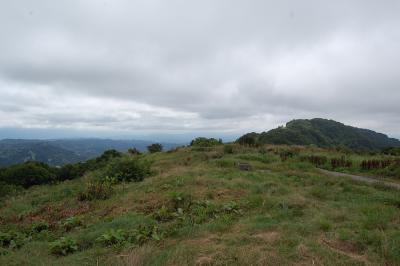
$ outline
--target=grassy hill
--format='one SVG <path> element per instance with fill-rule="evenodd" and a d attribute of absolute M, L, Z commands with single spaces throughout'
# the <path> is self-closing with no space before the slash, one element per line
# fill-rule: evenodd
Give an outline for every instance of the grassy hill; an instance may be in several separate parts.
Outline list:
<path fill-rule="evenodd" d="M 363 171 L 356 160 L 390 160 L 391 166 L 400 167 L 397 163 L 400 158 L 393 155 L 375 155 L 344 154 L 339 151 L 308 147 L 266 146 L 255 148 L 237 145 L 223 145 L 217 143 L 209 147 L 196 146 L 178 149 L 174 151 L 140 155 L 126 155 L 99 160 L 102 164 L 87 171 L 82 177 L 49 185 L 36 186 L 10 195 L 1 201 L 0 212 L 0 265 L 400 265 L 400 191 L 383 187 L 354 182 L 344 178 L 334 178 L 321 174 L 314 166 L 330 167 L 331 159 L 345 157 L 353 162 L 352 167 L 336 165 L 337 169 L 349 168 L 353 171 Z M 149 175 L 147 171 L 141 173 L 145 180 L 133 178 L 132 173 L 151 165 Z M 241 170 L 237 163 L 251 167 L 249 171 Z M 124 171 L 126 165 L 131 165 L 130 171 Z"/>
<path fill-rule="evenodd" d="M 281 127 L 265 132 L 259 134 L 255 133 L 250 133 L 245 135 L 238 139 L 238 142 L 243 143 L 276 144 L 305 145 L 315 145 L 321 147 L 328 147 L 343 146 L 351 149 L 360 150 L 378 150 L 389 147 L 400 147 L 400 141 L 382 134 L 366 129 L 362 129 L 345 125 L 341 123 L 331 120 L 316 118 L 317 119 L 305 120 L 301 119 L 288 122 L 285 127 Z"/>

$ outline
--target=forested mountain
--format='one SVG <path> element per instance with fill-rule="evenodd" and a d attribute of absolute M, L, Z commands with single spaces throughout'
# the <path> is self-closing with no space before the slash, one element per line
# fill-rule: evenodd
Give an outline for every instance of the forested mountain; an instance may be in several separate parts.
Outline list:
<path fill-rule="evenodd" d="M 250 144 L 264 144 L 315 145 L 321 147 L 328 147 L 343 146 L 357 150 L 376 150 L 388 147 L 400 147 L 400 141 L 394 138 L 390 138 L 384 134 L 375 132 L 371 130 L 348 126 L 336 121 L 318 118 L 309 120 L 303 119 L 295 120 L 288 122 L 285 127 L 278 127 L 267 132 L 257 133 L 249 133 L 244 135 L 237 140 L 239 143 Z"/>
<path fill-rule="evenodd" d="M 10 139 L 6 139 L 4 140 L 0 140 L 0 166 L 22 163 L 28 161 L 40 161 L 54 166 L 63 165 L 70 163 L 74 163 L 87 160 L 99 156 L 106 150 L 113 149 L 123 152 L 127 151 L 130 148 L 135 148 L 141 151 L 145 151 L 147 146 L 154 143 L 150 141 L 132 140 L 93 139 L 70 139 L 48 140 L 32 140 Z M 162 143 L 164 149 L 170 149 L 177 146 L 178 144 Z"/>
<path fill-rule="evenodd" d="M 35 140 L 0 140 L 0 166 L 10 165 L 15 164 L 22 163 L 28 161 L 37 161 L 44 162 L 51 165 L 63 165 L 69 163 L 73 163 L 78 162 L 85 159 L 85 158 L 70 150 L 64 149 L 53 144 L 47 141 Z"/>

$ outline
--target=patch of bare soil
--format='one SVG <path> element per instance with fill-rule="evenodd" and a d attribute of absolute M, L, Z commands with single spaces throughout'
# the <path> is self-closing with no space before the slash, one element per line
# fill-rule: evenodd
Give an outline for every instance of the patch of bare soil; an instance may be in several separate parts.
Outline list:
<path fill-rule="evenodd" d="M 348 257 L 354 260 L 362 263 L 365 265 L 371 265 L 365 256 L 358 253 L 358 251 L 357 247 L 353 244 L 345 241 L 337 240 L 328 240 L 324 238 L 323 237 L 320 241 L 321 243 L 329 248 L 335 252 Z"/>
<path fill-rule="evenodd" d="M 254 237 L 263 241 L 267 243 L 272 243 L 278 240 L 280 236 L 278 232 L 273 231 L 270 231 L 266 232 L 261 232 L 254 235 L 253 235 Z"/>
<path fill-rule="evenodd" d="M 196 260 L 195 264 L 199 266 L 212 265 L 213 260 L 212 257 L 204 255 L 201 256 L 196 259 Z"/>
<path fill-rule="evenodd" d="M 30 223 L 38 221 L 45 221 L 52 225 L 56 225 L 59 221 L 69 217 L 84 214 L 91 210 L 89 203 L 78 203 L 71 207 L 70 203 L 66 203 L 59 205 L 47 205 L 43 207 L 37 211 L 29 214 L 21 218 L 20 222 L 25 223 Z"/>
<path fill-rule="evenodd" d="M 142 198 L 138 201 L 135 204 L 134 209 L 144 213 L 153 213 L 164 205 L 166 204 L 165 199 L 161 198 L 159 194 L 155 193 L 146 193 L 143 198 Z"/>
<path fill-rule="evenodd" d="M 186 240 L 185 243 L 186 243 L 190 245 L 199 246 L 204 246 L 215 243 L 219 239 L 217 235 L 213 234 L 211 234 L 198 238 Z"/>

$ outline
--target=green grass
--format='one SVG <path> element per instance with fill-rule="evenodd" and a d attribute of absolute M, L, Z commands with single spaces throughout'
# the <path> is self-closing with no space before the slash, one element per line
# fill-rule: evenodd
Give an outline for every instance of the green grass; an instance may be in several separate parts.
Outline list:
<path fill-rule="evenodd" d="M 291 147 L 270 146 L 258 149 L 234 146 L 226 153 L 223 146 L 201 149 L 184 148 L 177 151 L 144 155 L 148 160 L 153 161 L 152 175 L 141 182 L 121 183 L 113 185 L 114 192 L 108 199 L 79 202 L 78 196 L 99 172 L 88 173 L 85 177 L 55 185 L 37 186 L 4 199 L 0 209 L 0 232 L 20 232 L 27 236 L 20 248 L 12 248 L 6 245 L 0 248 L 0 265 L 263 265 L 365 265 L 400 265 L 400 191 L 354 182 L 344 178 L 332 178 L 319 174 L 311 163 L 299 161 L 296 156 L 282 163 L 279 157 L 279 150 Z M 148 237 L 141 242 L 125 241 L 117 245 L 104 245 L 97 240 L 103 235 L 114 231 L 139 233 L 144 227 L 151 228 L 156 227 L 160 237 Z M 51 254 L 51 244 L 66 236 L 78 244 L 78 250 L 65 256 Z M 321 154 L 337 157 L 337 152 L 311 148 L 299 148 L 299 154 Z M 238 162 L 251 163 L 252 171 L 241 171 L 234 165 Z M 79 225 L 66 229 L 65 224 L 74 220 L 69 217 L 79 217 Z M 49 227 L 39 232 L 32 230 L 39 223 L 46 223 Z M 364 158 L 368 155 L 351 155 L 354 160 Z"/>

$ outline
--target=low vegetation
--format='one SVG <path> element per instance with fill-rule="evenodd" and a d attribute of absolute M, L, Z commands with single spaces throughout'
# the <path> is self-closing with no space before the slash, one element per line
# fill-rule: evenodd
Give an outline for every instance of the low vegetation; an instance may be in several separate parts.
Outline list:
<path fill-rule="evenodd" d="M 218 140 L 214 138 L 211 138 L 199 137 L 191 141 L 190 146 L 203 147 L 210 147 L 220 145 L 222 144 L 222 140 L 220 139 Z"/>
<path fill-rule="evenodd" d="M 154 143 L 154 144 L 149 145 L 147 148 L 150 153 L 162 152 L 161 151 L 163 150 L 163 146 L 162 145 L 158 143 Z"/>
<path fill-rule="evenodd" d="M 0 265 L 298 265 L 400 265 L 400 191 L 382 186 L 362 183 L 339 177 L 332 177 L 321 173 L 317 168 L 374 176 L 400 183 L 398 155 L 386 152 L 373 154 L 351 152 L 346 149 L 323 149 L 315 147 L 294 146 L 221 144 L 220 141 L 200 138 L 193 141 L 191 146 L 168 151 L 143 154 L 132 152 L 125 154 L 110 150 L 98 158 L 84 163 L 74 164 L 58 169 L 39 164 L 32 165 L 41 169 L 37 172 L 47 171 L 45 177 L 32 178 L 25 186 L 9 177 L 22 170 L 1 169 L 2 182 L 11 187 L 0 203 Z M 34 172 L 29 166 L 27 172 Z"/>

